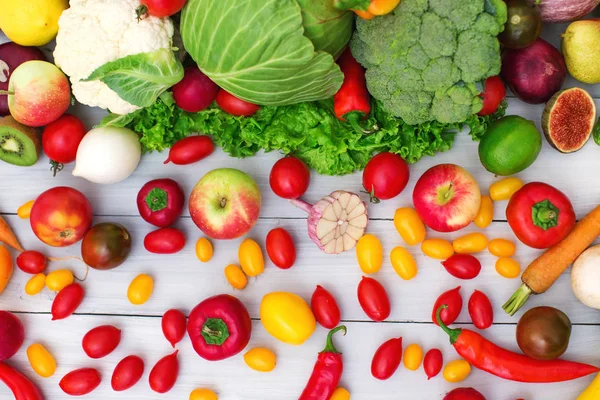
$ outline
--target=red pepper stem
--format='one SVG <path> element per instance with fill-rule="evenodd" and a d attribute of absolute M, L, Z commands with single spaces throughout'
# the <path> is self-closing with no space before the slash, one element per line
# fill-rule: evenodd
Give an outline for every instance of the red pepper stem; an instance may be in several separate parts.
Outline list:
<path fill-rule="evenodd" d="M 558 218 L 560 211 L 558 208 L 547 199 L 546 199 L 537 203 L 532 206 L 532 221 L 534 225 L 543 229 L 543 230 L 547 230 L 558 225 Z"/>
<path fill-rule="evenodd" d="M 370 133 L 371 131 L 366 130 L 360 125 L 359 121 L 364 119 L 365 118 L 365 114 L 363 112 L 359 111 L 354 111 L 347 113 L 343 118 L 345 119 L 347 123 L 349 123 L 356 132 L 362 135 L 363 134 Z"/>
<path fill-rule="evenodd" d="M 333 342 L 333 336 L 336 332 L 341 331 L 342 331 L 344 336 L 345 334 L 346 336 L 347 330 L 346 326 L 342 325 L 333 329 L 328 333 L 326 342 L 326 346 L 324 350 L 320 353 L 331 353 L 340 354 L 340 353 L 336 348 Z"/>
<path fill-rule="evenodd" d="M 455 329 L 451 329 L 442 321 L 441 317 L 441 313 L 443 309 L 447 309 L 449 307 L 445 304 L 443 304 L 437 309 L 436 313 L 436 317 L 438 324 L 442 329 L 448 335 L 450 339 L 450 343 L 453 344 L 458 340 L 458 336 L 462 333 L 462 329 L 459 328 Z"/>

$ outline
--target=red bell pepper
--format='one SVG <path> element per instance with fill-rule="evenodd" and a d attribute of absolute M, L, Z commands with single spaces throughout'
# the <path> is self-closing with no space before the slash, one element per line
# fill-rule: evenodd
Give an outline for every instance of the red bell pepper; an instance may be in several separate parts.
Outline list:
<path fill-rule="evenodd" d="M 470 388 L 457 388 L 447 393 L 443 400 L 486 400 L 486 398 L 479 392 L 473 388 L 469 387 Z"/>
<path fill-rule="evenodd" d="M 344 81 L 341 87 L 334 96 L 334 112 L 339 120 L 349 122 L 360 134 L 366 131 L 360 126 L 359 121 L 367 118 L 371 110 L 370 97 L 366 84 L 365 70 L 354 58 L 349 48 L 347 48 L 337 61 L 344 76 Z"/>
<path fill-rule="evenodd" d="M 43 400 L 44 398 L 36 385 L 20 372 L 6 363 L 4 362 L 0 362 L 0 381 L 7 385 L 12 392 L 16 400 Z"/>

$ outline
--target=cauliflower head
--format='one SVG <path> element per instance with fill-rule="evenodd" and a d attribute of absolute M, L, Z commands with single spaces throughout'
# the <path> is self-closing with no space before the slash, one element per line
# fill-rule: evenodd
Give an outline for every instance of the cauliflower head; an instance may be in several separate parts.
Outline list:
<path fill-rule="evenodd" d="M 351 43 L 351 49 L 354 56 L 366 69 L 367 84 L 371 94 L 383 103 L 384 108 L 409 124 L 418 124 L 430 121 L 437 121 L 448 124 L 462 122 L 482 109 L 482 101 L 479 94 L 486 78 L 499 74 L 501 65 L 500 48 L 497 36 L 504 28 L 507 17 L 506 4 L 501 0 L 403 0 L 391 14 L 369 20 L 357 19 L 357 28 Z"/>
<path fill-rule="evenodd" d="M 139 21 L 135 11 L 140 5 L 139 0 L 71 0 L 69 9 L 64 11 L 59 20 L 59 27 L 54 54 L 55 63 L 70 77 L 73 94 L 80 103 L 109 110 L 117 114 L 127 114 L 140 108 L 123 100 L 105 84 L 99 81 L 81 82 L 95 70 L 106 63 L 131 55 L 155 51 L 164 48 L 171 48 L 174 29 L 172 21 L 167 18 L 158 18 L 149 16 Z"/>

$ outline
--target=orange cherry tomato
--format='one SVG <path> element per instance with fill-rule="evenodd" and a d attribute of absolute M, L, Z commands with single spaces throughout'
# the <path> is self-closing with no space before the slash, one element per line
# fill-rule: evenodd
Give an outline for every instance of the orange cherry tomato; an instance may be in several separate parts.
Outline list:
<path fill-rule="evenodd" d="M 491 199 L 494 201 L 498 201 L 509 200 L 515 192 L 524 186 L 524 182 L 520 179 L 515 177 L 508 177 L 503 179 L 492 184 L 489 189 Z"/>
<path fill-rule="evenodd" d="M 462 381 L 466 379 L 470 375 L 471 371 L 471 366 L 466 360 L 460 359 L 458 360 L 454 360 L 448 363 L 444 368 L 443 372 L 443 376 L 445 380 L 451 383 L 457 383 Z"/>
<path fill-rule="evenodd" d="M 417 344 L 411 344 L 405 349 L 403 357 L 403 363 L 406 369 L 413 371 L 416 371 L 420 366 L 422 362 L 423 358 L 423 351 L 421 347 Z"/>
<path fill-rule="evenodd" d="M 366 274 L 372 274 L 379 271 L 383 262 L 383 247 L 379 239 L 375 235 L 369 234 L 364 234 L 358 241 L 356 247 L 356 254 L 359 265 L 362 271 Z"/>
<path fill-rule="evenodd" d="M 213 247 L 210 241 L 206 238 L 202 237 L 197 242 L 195 248 L 195 252 L 198 259 L 202 262 L 209 262 L 213 255 Z"/>
<path fill-rule="evenodd" d="M 441 260 L 445 260 L 449 258 L 453 255 L 455 251 L 452 244 L 448 241 L 443 239 L 435 238 L 430 239 L 426 239 L 422 242 L 421 247 L 422 252 L 429 257 Z"/>
<path fill-rule="evenodd" d="M 507 257 L 502 257 L 497 260 L 495 266 L 496 271 L 503 277 L 511 279 L 516 278 L 520 275 L 521 269 L 520 264 L 515 260 L 511 258 Z"/>
<path fill-rule="evenodd" d="M 26 294 L 32 296 L 37 294 L 41 292 L 45 286 L 46 280 L 46 275 L 42 273 L 38 273 L 29 280 L 25 286 L 25 290 Z"/>
<path fill-rule="evenodd" d="M 30 216 L 32 207 L 34 203 L 34 200 L 30 200 L 19 207 L 17 211 L 17 215 L 21 218 L 24 219 L 28 219 Z"/>
<path fill-rule="evenodd" d="M 264 348 L 253 348 L 244 354 L 244 360 L 247 365 L 252 369 L 259 372 L 269 372 L 275 369 L 276 365 L 277 357 L 274 352 L 268 349 Z"/>
<path fill-rule="evenodd" d="M 494 208 L 492 200 L 490 196 L 483 195 L 485 196 L 481 196 L 481 202 L 479 210 L 474 220 L 475 225 L 482 229 L 487 227 L 492 223 L 494 214 Z"/>
<path fill-rule="evenodd" d="M 409 245 L 415 245 L 422 242 L 426 236 L 426 231 L 425 226 L 415 209 L 406 207 L 397 209 L 394 215 L 394 226 L 404 241 Z"/>
<path fill-rule="evenodd" d="M 498 257 L 512 257 L 515 253 L 516 250 L 515 245 L 512 241 L 506 239 L 502 239 L 496 238 L 498 239 L 492 239 L 488 244 L 488 249 L 491 254 Z"/>
<path fill-rule="evenodd" d="M 252 277 L 260 275 L 264 272 L 264 259 L 262 251 L 257 242 L 251 239 L 245 239 L 240 245 L 238 252 L 238 257 L 241 268 L 246 275 Z"/>
<path fill-rule="evenodd" d="M 247 277 L 239 266 L 231 264 L 226 267 L 224 271 L 225 276 L 227 280 L 232 287 L 236 289 L 241 290 L 245 288 L 248 282 Z"/>
<path fill-rule="evenodd" d="M 411 254 L 404 248 L 400 246 L 396 246 L 390 254 L 390 259 L 392 266 L 397 274 L 404 280 L 408 280 L 413 279 L 417 275 L 418 271 L 417 264 L 415 260 Z"/>
<path fill-rule="evenodd" d="M 474 232 L 476 233 L 471 233 L 458 238 L 453 241 L 453 247 L 455 252 L 459 254 L 468 254 L 480 252 L 486 249 L 488 245 L 488 239 L 484 234 L 479 232 Z"/>

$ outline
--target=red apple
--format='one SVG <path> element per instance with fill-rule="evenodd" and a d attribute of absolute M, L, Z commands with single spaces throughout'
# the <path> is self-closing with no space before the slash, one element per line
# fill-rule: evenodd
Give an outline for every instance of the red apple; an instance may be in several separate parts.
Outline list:
<path fill-rule="evenodd" d="M 196 185 L 192 191 L 189 202 L 189 208 L 192 220 L 207 236 L 216 239 L 232 239 L 237 238 L 249 232 L 258 220 L 261 206 L 261 195 L 257 184 L 249 175 L 239 170 L 223 168 L 214 170 L 206 174 Z"/>
<path fill-rule="evenodd" d="M 451 232 L 461 229 L 471 223 L 477 215 L 480 206 L 481 196 L 478 184 L 469 172 L 460 166 L 452 164 L 440 164 L 429 169 L 420 177 L 415 186 L 413 194 L 413 203 L 420 217 L 427 226 L 436 231 L 443 232 Z"/>

